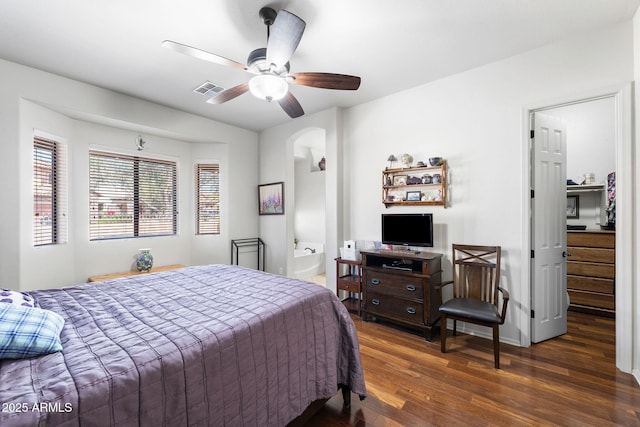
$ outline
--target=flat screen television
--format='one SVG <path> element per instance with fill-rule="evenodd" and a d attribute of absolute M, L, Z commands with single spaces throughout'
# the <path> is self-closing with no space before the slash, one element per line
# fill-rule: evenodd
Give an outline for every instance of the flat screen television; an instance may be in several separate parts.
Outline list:
<path fill-rule="evenodd" d="M 382 243 L 386 244 L 397 245 L 427 247 L 433 247 L 433 221 L 431 212 L 422 214 L 382 214 Z"/>

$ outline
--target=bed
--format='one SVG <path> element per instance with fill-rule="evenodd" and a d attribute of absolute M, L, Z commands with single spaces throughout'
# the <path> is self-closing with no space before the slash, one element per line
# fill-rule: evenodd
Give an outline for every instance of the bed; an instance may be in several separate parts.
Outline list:
<path fill-rule="evenodd" d="M 0 426 L 74 425 L 152 426 L 221 425 L 284 426 L 303 413 L 310 404 L 332 397 L 342 388 L 364 398 L 366 394 L 357 336 L 349 314 L 333 293 L 319 285 L 237 266 L 213 265 L 186 268 L 64 288 L 30 292 L 44 310 L 58 314 L 65 320 L 60 335 L 61 351 L 29 358 L 0 360 Z"/>

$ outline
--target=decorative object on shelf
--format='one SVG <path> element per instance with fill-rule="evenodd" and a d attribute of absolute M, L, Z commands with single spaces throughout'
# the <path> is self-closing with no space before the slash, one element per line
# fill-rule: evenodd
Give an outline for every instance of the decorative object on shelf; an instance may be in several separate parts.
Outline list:
<path fill-rule="evenodd" d="M 438 190 L 434 199 L 434 201 L 442 201 L 442 191 L 440 190 Z"/>
<path fill-rule="evenodd" d="M 393 178 L 393 185 L 396 186 L 402 185 L 406 185 L 407 175 L 394 175 Z"/>
<path fill-rule="evenodd" d="M 407 178 L 406 183 L 408 185 L 414 185 L 422 183 L 422 180 L 418 177 L 414 176 L 410 176 L 412 177 Z"/>
<path fill-rule="evenodd" d="M 431 184 L 432 182 L 432 176 L 428 174 L 424 174 L 422 177 L 422 183 L 425 184 Z"/>
<path fill-rule="evenodd" d="M 389 161 L 389 168 L 390 170 L 393 166 L 393 163 L 397 161 L 397 159 L 394 154 L 392 154 L 388 157 L 387 161 Z"/>
<path fill-rule="evenodd" d="M 326 161 L 325 157 L 322 157 L 318 164 L 320 170 L 323 171 L 325 170 L 326 165 Z"/>
<path fill-rule="evenodd" d="M 420 191 L 407 191 L 406 194 L 406 200 L 409 201 L 420 201 L 421 199 L 421 195 L 422 195 Z"/>
<path fill-rule="evenodd" d="M 149 247 L 144 249 L 139 249 L 139 253 L 136 258 L 136 266 L 138 271 L 143 272 L 148 272 L 152 269 L 153 263 L 153 257 L 151 253 Z"/>
<path fill-rule="evenodd" d="M 284 182 L 275 182 L 277 183 L 264 184 L 258 186 L 259 211 L 259 215 L 280 215 L 284 214 Z"/>
<path fill-rule="evenodd" d="M 401 160 L 405 168 L 410 168 L 413 162 L 413 156 L 412 156 L 409 154 L 406 153 L 402 155 Z"/>
<path fill-rule="evenodd" d="M 432 157 L 428 159 L 431 166 L 439 166 L 441 165 L 443 160 L 442 157 Z"/>
<path fill-rule="evenodd" d="M 577 195 L 568 195 L 567 198 L 567 218 L 576 219 L 580 218 L 579 217 L 579 196 Z"/>
<path fill-rule="evenodd" d="M 433 184 L 437 184 L 441 182 L 441 174 L 435 173 L 437 174 L 433 174 L 432 178 L 432 182 Z"/>
<path fill-rule="evenodd" d="M 389 186 L 393 185 L 390 175 L 389 177 L 388 175 L 385 181 L 385 185 L 384 183 L 385 186 Z"/>
<path fill-rule="evenodd" d="M 424 167 L 426 166 L 424 162 L 422 161 L 418 161 L 416 165 L 416 167 Z"/>
<path fill-rule="evenodd" d="M 595 173 L 591 172 L 589 173 L 585 173 L 584 176 L 584 184 L 588 185 L 590 184 L 594 184 L 595 182 Z"/>

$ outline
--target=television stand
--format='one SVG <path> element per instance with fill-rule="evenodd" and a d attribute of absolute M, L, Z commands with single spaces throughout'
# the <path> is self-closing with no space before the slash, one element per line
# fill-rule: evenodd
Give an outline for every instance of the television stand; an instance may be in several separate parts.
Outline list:
<path fill-rule="evenodd" d="M 428 252 L 376 250 L 374 251 L 361 251 L 363 275 L 363 320 L 378 318 L 424 331 L 425 337 L 429 342 L 433 339 L 432 329 L 440 318 L 438 308 L 440 304 L 440 296 L 435 287 L 441 283 L 441 261 L 442 255 Z"/>
<path fill-rule="evenodd" d="M 410 267 L 404 267 L 397 265 L 383 264 L 382 267 L 388 269 L 400 270 L 407 271 L 412 271 L 412 268 Z"/>

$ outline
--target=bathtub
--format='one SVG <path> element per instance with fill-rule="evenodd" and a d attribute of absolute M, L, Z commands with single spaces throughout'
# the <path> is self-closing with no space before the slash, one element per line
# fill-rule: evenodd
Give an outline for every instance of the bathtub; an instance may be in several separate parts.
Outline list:
<path fill-rule="evenodd" d="M 304 279 L 325 273 L 325 263 L 324 244 L 320 243 L 299 242 L 296 249 L 294 249 L 294 262 L 293 277 L 299 279 Z M 315 253 L 312 252 L 314 249 Z"/>

